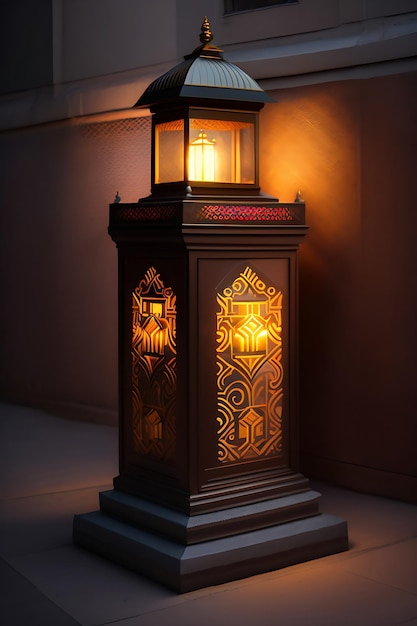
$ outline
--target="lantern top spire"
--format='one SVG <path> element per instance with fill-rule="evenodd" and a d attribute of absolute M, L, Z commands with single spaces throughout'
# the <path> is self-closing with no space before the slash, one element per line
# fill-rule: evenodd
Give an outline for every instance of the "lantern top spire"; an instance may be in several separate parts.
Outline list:
<path fill-rule="evenodd" d="M 207 16 L 205 16 L 202 24 L 199 38 L 201 43 L 192 53 L 183 57 L 187 60 L 201 56 L 206 57 L 222 60 L 222 54 L 223 50 L 212 44 L 211 43 L 213 39 L 213 34 L 211 30 L 209 21 Z"/>
<path fill-rule="evenodd" d="M 202 44 L 206 44 L 213 40 L 213 35 L 210 29 L 210 25 L 207 16 L 205 16 L 202 24 L 200 36 L 200 40 Z"/>

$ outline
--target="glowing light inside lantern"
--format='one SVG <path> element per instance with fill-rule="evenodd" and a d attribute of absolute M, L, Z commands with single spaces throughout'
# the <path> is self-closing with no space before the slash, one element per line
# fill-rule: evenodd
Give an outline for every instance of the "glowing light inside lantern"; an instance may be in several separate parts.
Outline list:
<path fill-rule="evenodd" d="M 209 140 L 206 133 L 200 130 L 198 137 L 189 144 L 189 179 L 199 181 L 215 181 L 215 140 Z"/>

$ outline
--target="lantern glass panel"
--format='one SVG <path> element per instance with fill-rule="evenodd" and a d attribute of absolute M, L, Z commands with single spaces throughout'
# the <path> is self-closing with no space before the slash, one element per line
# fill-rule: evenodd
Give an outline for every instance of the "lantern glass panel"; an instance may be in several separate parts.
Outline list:
<path fill-rule="evenodd" d="M 184 160 L 183 156 L 184 136 L 184 121 L 181 119 L 162 123 L 155 124 L 155 183 L 161 183 L 174 182 L 184 180 Z"/>
<path fill-rule="evenodd" d="M 255 130 L 253 121 L 191 118 L 189 129 L 189 146 L 188 159 L 189 181 L 212 181 L 222 183 L 240 183 L 253 184 L 255 180 Z"/>

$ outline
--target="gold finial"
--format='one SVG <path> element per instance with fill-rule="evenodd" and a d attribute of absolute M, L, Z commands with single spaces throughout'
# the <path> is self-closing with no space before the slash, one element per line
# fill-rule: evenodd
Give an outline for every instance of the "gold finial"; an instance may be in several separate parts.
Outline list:
<path fill-rule="evenodd" d="M 207 15 L 206 17 L 205 15 L 204 20 L 201 29 L 200 40 L 202 44 L 208 44 L 213 39 L 213 35 L 210 29 L 210 26 Z"/>
<path fill-rule="evenodd" d="M 214 45 L 210 44 L 213 39 L 213 35 L 210 29 L 210 25 L 207 16 L 205 16 L 201 28 L 200 39 L 201 45 L 196 48 L 192 53 L 184 57 L 186 60 L 191 59 L 198 57 L 202 57 L 216 59 L 222 59 L 222 50 Z"/>

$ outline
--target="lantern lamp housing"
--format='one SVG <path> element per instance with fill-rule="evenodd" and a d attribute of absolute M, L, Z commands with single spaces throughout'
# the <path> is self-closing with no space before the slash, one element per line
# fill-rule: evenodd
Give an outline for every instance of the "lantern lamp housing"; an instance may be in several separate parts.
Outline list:
<path fill-rule="evenodd" d="M 192 195 L 259 195 L 258 118 L 260 109 L 271 99 L 253 79 L 237 66 L 224 60 L 220 49 L 210 44 L 212 37 L 205 19 L 200 37 L 202 44 L 182 62 L 152 82 L 135 105 L 141 108 L 148 107 L 152 113 L 152 148 L 151 197 L 183 197 L 192 190 Z"/>

